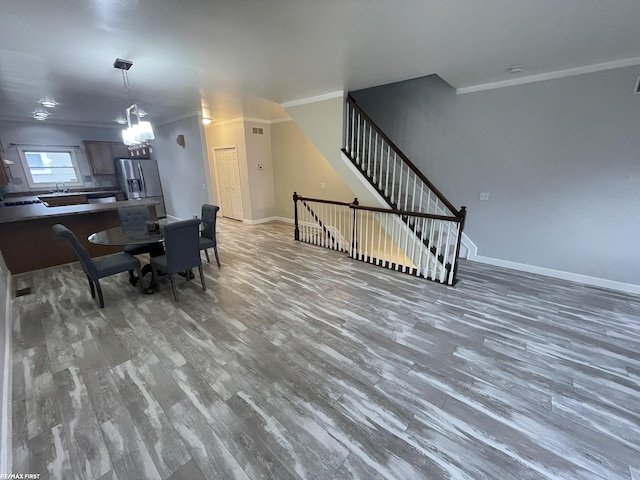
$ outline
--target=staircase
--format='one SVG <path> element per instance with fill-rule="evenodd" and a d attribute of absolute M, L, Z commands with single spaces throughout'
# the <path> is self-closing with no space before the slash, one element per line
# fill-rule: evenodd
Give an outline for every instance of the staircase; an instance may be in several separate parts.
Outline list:
<path fill-rule="evenodd" d="M 466 214 L 465 206 L 457 210 L 414 165 L 407 157 L 357 105 L 353 97 L 348 97 L 345 111 L 342 148 L 342 162 L 335 169 L 348 171 L 349 185 L 366 198 L 369 206 L 359 205 L 357 199 L 350 203 L 321 199 L 306 198 L 294 193 L 295 219 L 295 239 L 346 253 L 354 259 L 450 285 L 455 285 L 462 233 Z"/>
<path fill-rule="evenodd" d="M 441 217 L 436 229 L 446 228 L 446 233 L 440 230 L 433 230 L 434 222 L 429 227 L 429 234 L 425 236 L 423 229 L 410 215 L 401 215 L 402 221 L 451 274 L 451 280 L 454 284 L 466 211 L 464 206 L 458 210 L 424 175 L 356 103 L 354 97 L 348 96 L 345 111 L 344 136 L 342 152 L 375 190 L 391 209 L 399 211 L 423 213 Z M 455 217 L 458 221 L 452 221 L 451 217 Z"/>

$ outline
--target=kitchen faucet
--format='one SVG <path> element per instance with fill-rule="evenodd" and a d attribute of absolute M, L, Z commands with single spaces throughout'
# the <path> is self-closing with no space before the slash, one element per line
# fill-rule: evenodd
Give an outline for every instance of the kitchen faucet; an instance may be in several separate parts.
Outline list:
<path fill-rule="evenodd" d="M 57 182 L 56 184 L 56 188 L 55 193 L 67 193 L 68 191 L 68 189 L 65 183 L 63 182 Z M 61 188 L 59 186 L 65 187 L 63 189 L 59 189 Z"/>

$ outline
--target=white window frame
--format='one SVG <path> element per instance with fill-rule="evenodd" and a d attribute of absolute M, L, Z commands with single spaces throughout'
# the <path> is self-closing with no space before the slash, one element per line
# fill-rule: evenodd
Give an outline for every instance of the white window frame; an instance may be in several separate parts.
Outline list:
<path fill-rule="evenodd" d="M 43 183 L 34 181 L 27 159 L 25 152 L 57 152 L 68 153 L 70 156 L 77 180 L 76 182 L 64 182 L 65 186 L 83 186 L 82 176 L 74 147 L 57 147 L 49 146 L 45 147 L 36 145 L 32 146 L 28 145 L 24 145 L 17 148 L 22 166 L 24 170 L 27 182 L 30 189 L 56 188 L 56 182 Z"/>

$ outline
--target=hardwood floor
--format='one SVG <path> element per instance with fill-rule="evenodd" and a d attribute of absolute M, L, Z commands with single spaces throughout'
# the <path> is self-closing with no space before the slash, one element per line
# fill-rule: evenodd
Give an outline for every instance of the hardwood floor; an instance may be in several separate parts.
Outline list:
<path fill-rule="evenodd" d="M 178 280 L 180 302 L 175 304 L 167 281 L 159 294 L 142 295 L 128 283 L 126 274 L 104 280 L 105 310 L 98 309 L 77 263 L 15 277 L 16 289 L 31 287 L 34 293 L 17 299 L 20 318 L 14 329 L 13 412 L 13 472 L 41 474 L 41 479 L 351 479 L 640 479 L 640 297 L 462 261 L 457 288 L 450 288 L 352 260 L 342 254 L 293 241 L 292 226 L 276 223 L 254 226 L 220 220 L 218 238 L 222 268 L 205 263 L 207 291 L 203 292 L 196 281 Z"/>

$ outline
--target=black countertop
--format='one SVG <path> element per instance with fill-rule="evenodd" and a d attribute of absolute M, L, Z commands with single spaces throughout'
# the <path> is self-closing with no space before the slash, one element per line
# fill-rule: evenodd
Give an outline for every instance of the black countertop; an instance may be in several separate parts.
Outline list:
<path fill-rule="evenodd" d="M 107 203 L 96 203 L 64 206 L 48 207 L 41 203 L 28 205 L 6 206 L 0 207 L 0 225 L 10 223 L 26 221 L 61 216 L 89 214 L 94 212 L 116 210 L 129 206 L 152 205 L 159 204 L 154 200 L 141 199 Z"/>

